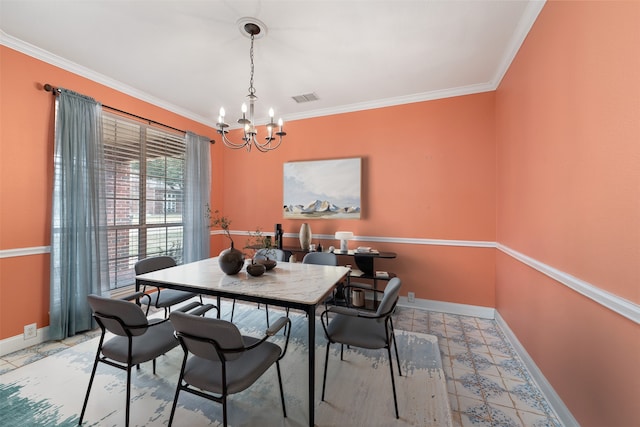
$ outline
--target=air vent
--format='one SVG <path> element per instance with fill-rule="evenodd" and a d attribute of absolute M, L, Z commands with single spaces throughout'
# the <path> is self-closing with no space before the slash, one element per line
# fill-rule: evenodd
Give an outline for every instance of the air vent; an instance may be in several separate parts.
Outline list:
<path fill-rule="evenodd" d="M 303 103 L 320 100 L 319 99 L 319 97 L 314 93 L 308 93 L 310 94 L 305 94 L 291 97 L 298 103 Z"/>

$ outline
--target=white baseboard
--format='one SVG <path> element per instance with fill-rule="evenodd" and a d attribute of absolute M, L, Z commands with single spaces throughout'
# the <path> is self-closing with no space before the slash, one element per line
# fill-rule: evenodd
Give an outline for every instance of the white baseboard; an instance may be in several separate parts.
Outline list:
<path fill-rule="evenodd" d="M 545 396 L 561 422 L 563 426 L 570 427 L 581 427 L 573 416 L 560 397 L 555 391 L 550 383 L 546 379 L 540 370 L 504 320 L 496 310 L 495 320 L 518 355 L 522 360 L 532 377 L 534 381 Z"/>
<path fill-rule="evenodd" d="M 426 310 L 453 314 L 477 317 L 487 319 L 495 319 L 495 309 L 489 307 L 475 306 L 463 304 L 431 300 L 421 299 L 415 299 L 415 302 L 409 304 L 407 297 L 401 296 L 398 301 L 398 305 L 403 307 L 423 309 Z"/>
<path fill-rule="evenodd" d="M 48 326 L 41 328 L 37 329 L 35 337 L 28 339 L 24 339 L 23 335 L 14 336 L 0 341 L 0 357 L 29 347 L 49 341 Z"/>

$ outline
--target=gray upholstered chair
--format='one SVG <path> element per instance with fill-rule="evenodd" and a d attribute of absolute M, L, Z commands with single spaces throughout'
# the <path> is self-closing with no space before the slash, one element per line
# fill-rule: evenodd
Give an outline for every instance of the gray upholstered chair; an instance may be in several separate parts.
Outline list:
<path fill-rule="evenodd" d="M 334 343 L 342 344 L 340 357 L 343 361 L 344 345 L 369 349 L 387 349 L 388 354 L 396 417 L 399 418 L 396 392 L 391 351 L 391 343 L 394 345 L 399 375 L 402 376 L 399 357 L 393 327 L 392 315 L 398 300 L 401 282 L 397 277 L 390 280 L 385 289 L 379 306 L 376 312 L 363 311 L 348 307 L 334 306 L 330 307 L 321 314 L 321 321 L 327 340 L 322 396 L 324 402 L 330 345 Z"/>
<path fill-rule="evenodd" d="M 262 248 L 257 250 L 254 256 L 254 259 L 260 259 L 258 258 L 268 259 L 272 259 L 278 261 L 285 261 L 284 256 L 284 251 L 280 249 L 274 248 Z"/>
<path fill-rule="evenodd" d="M 276 248 L 261 248 L 256 251 L 254 255 L 254 259 L 270 259 L 275 261 L 280 262 L 284 261 L 284 251 Z M 267 327 L 271 326 L 270 325 L 268 306 L 265 303 L 265 307 Z M 235 298 L 233 301 L 231 314 L 230 321 L 233 322 L 236 302 Z M 258 308 L 260 308 L 260 304 L 258 304 Z"/>
<path fill-rule="evenodd" d="M 266 332 L 263 338 L 243 336 L 233 323 L 219 319 L 195 316 L 175 311 L 169 315 L 184 352 L 184 356 L 168 425 L 172 425 L 180 392 L 185 391 L 222 404 L 223 410 L 223 425 L 227 427 L 227 396 L 243 391 L 248 388 L 266 372 L 269 367 L 276 363 L 283 413 L 286 418 L 286 410 L 279 362 L 285 355 L 289 340 L 289 333 L 286 334 L 286 340 L 283 347 L 266 340 L 291 322 L 287 317 L 280 317 Z"/>
<path fill-rule="evenodd" d="M 302 264 L 313 264 L 318 265 L 337 266 L 338 264 L 338 260 L 337 255 L 331 252 L 309 252 L 303 257 Z M 343 294 L 342 293 L 343 284 L 338 284 L 338 292 L 334 292 L 332 296 L 328 298 L 324 301 L 325 307 L 326 309 L 328 301 L 335 301 L 337 293 Z"/>
<path fill-rule="evenodd" d="M 303 257 L 302 263 L 307 264 L 325 265 L 332 266 L 337 266 L 338 264 L 337 256 L 333 253 L 329 252 L 309 252 Z"/>
<path fill-rule="evenodd" d="M 132 301 L 149 296 L 140 292 L 121 299 L 113 299 L 95 295 L 90 295 L 86 298 L 93 312 L 93 316 L 102 330 L 79 422 L 82 423 L 96 371 L 99 362 L 127 371 L 126 388 L 126 398 L 125 425 L 129 426 L 130 402 L 131 370 L 133 366 L 152 360 L 153 364 L 153 371 L 155 375 L 155 359 L 177 346 L 178 342 L 174 335 L 174 329 L 168 319 L 148 319 L 140 307 Z M 215 306 L 209 304 L 198 307 L 194 313 L 201 314 Z M 105 341 L 105 337 L 107 330 L 115 336 Z"/>
<path fill-rule="evenodd" d="M 195 293 L 171 289 L 166 289 L 153 285 L 158 290 L 149 294 L 150 300 L 147 310 L 147 315 L 150 305 L 164 309 L 164 317 L 167 318 L 172 306 L 179 304 L 195 297 L 200 297 L 200 304 L 204 303 L 201 296 Z M 136 275 L 139 275 L 167 268 L 176 266 L 175 260 L 169 256 L 157 256 L 144 259 L 137 262 L 134 267 Z M 146 292 L 147 285 L 143 285 L 142 291 Z M 189 308 L 192 308 L 198 304 L 192 304 Z"/>

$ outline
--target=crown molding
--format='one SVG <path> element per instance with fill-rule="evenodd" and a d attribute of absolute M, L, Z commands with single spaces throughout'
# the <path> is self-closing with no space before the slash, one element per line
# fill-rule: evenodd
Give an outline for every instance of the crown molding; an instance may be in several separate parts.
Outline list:
<path fill-rule="evenodd" d="M 102 74 L 56 55 L 36 46 L 11 36 L 0 30 L 0 44 L 47 63 L 118 91 L 184 117 L 205 125 L 215 128 L 215 122 L 185 109 L 164 101 L 147 93 L 134 88 Z M 50 83 L 55 86 L 55 82 L 48 82 Z"/>
<path fill-rule="evenodd" d="M 290 114 L 284 117 L 287 122 L 330 115 L 349 113 L 360 111 L 401 105 L 468 95 L 492 91 L 496 88 L 495 83 L 490 82 L 485 83 L 442 90 L 432 91 L 402 96 L 357 103 L 344 105 L 336 107 L 308 111 L 295 114 Z"/>
<path fill-rule="evenodd" d="M 528 2 L 525 10 L 519 22 L 502 59 L 491 84 L 494 91 L 498 87 L 511 64 L 525 40 L 543 7 L 545 6 L 546 0 L 532 1 Z"/>
<path fill-rule="evenodd" d="M 32 57 L 83 77 L 151 104 L 210 127 L 215 128 L 216 124 L 214 120 L 200 116 L 188 110 L 162 100 L 95 71 L 58 56 L 38 47 L 7 34 L 0 29 L 0 44 L 8 47 Z M 331 115 L 341 114 L 400 105 L 474 94 L 495 90 L 496 86 L 493 82 L 442 90 L 433 91 L 345 105 L 336 107 L 314 110 L 282 116 L 285 121 L 299 120 Z M 231 129 L 240 128 L 234 124 Z"/>

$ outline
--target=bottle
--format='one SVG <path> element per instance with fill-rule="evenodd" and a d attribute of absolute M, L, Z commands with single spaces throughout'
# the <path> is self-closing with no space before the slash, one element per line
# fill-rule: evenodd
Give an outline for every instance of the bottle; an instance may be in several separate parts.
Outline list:
<path fill-rule="evenodd" d="M 275 241 L 277 249 L 283 250 L 283 232 L 281 224 L 276 224 L 275 232 L 274 237 L 275 235 Z"/>
<path fill-rule="evenodd" d="M 317 252 L 323 252 L 323 248 L 320 242 L 317 245 Z"/>

